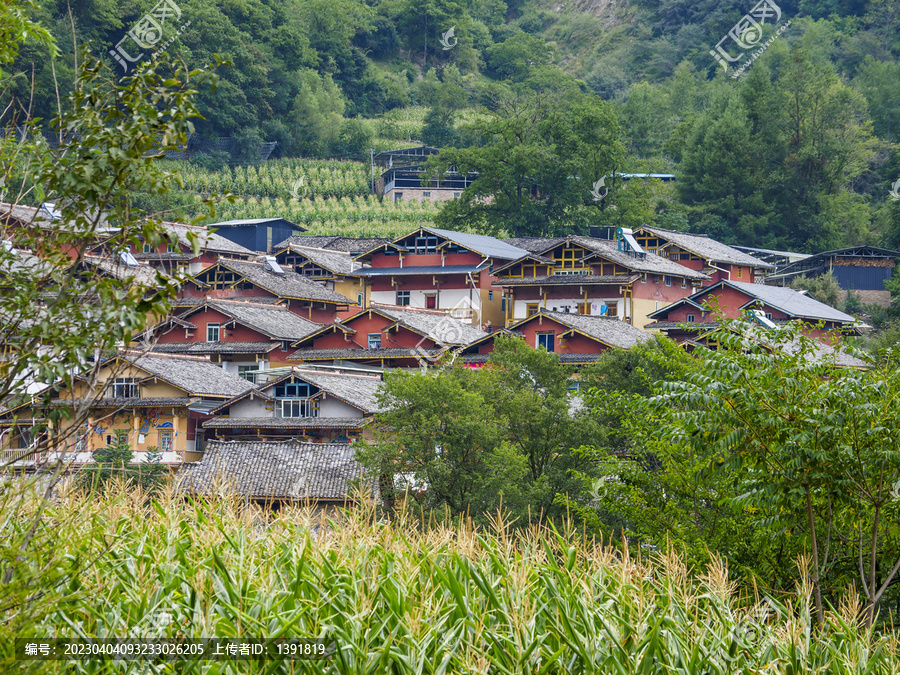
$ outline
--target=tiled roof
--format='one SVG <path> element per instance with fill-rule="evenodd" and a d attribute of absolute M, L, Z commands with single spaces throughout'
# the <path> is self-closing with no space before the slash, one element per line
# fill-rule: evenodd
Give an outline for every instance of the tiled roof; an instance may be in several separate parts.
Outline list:
<path fill-rule="evenodd" d="M 360 429 L 370 422 L 372 418 L 360 417 L 351 418 L 347 417 L 338 418 L 326 417 L 317 418 L 266 417 L 217 417 L 203 423 L 203 428 L 281 428 L 304 429 Z"/>
<path fill-rule="evenodd" d="M 255 257 L 258 253 L 250 250 L 214 232 L 209 232 L 206 227 L 185 225 L 186 224 L 166 222 L 162 227 L 177 236 L 180 243 L 190 251 L 192 250 L 191 244 L 188 238 L 188 233 L 194 233 L 199 241 L 201 253 L 206 251 L 251 257 Z"/>
<path fill-rule="evenodd" d="M 327 289 L 322 285 L 304 277 L 291 270 L 284 270 L 282 274 L 277 274 L 264 262 L 251 262 L 227 260 L 220 260 L 218 264 L 225 268 L 237 273 L 244 277 L 252 283 L 282 298 L 309 300 L 334 304 L 351 304 L 350 300 L 342 295 Z"/>
<path fill-rule="evenodd" d="M 600 358 L 600 354 L 557 353 L 561 363 L 573 364 L 582 363 L 591 363 L 596 361 Z M 464 355 L 459 357 L 458 362 L 466 364 L 482 364 L 487 363 L 491 355 L 489 354 L 473 354 L 471 355 Z"/>
<path fill-rule="evenodd" d="M 781 351 L 789 355 L 796 354 L 800 347 L 799 341 L 788 342 L 784 340 L 773 339 L 773 334 L 770 329 L 756 324 L 744 323 L 732 329 L 745 331 L 747 336 L 773 351 Z M 867 362 L 844 351 L 839 351 L 827 344 L 814 340 L 811 344 L 814 350 L 809 356 L 810 361 L 821 361 L 832 362 L 834 366 L 864 368 L 870 366 Z M 718 324 L 712 323 L 692 324 L 702 329 L 694 340 L 686 341 L 691 343 L 695 346 L 708 347 L 701 341 L 705 333 L 718 328 Z"/>
<path fill-rule="evenodd" d="M 137 284 L 156 287 L 158 269 L 146 264 L 129 265 L 105 256 L 84 255 L 82 259 L 85 264 L 96 268 L 111 277 L 124 281 L 130 279 Z M 163 273 L 159 272 L 163 276 L 167 276 Z"/>
<path fill-rule="evenodd" d="M 316 323 L 303 318 L 282 306 L 258 305 L 250 302 L 232 301 L 210 301 L 207 306 L 230 317 L 238 323 L 248 327 L 274 339 L 296 341 L 322 329 L 322 324 Z"/>
<path fill-rule="evenodd" d="M 19 274 L 23 273 L 27 274 L 42 275 L 50 272 L 54 268 L 29 252 L 17 249 L 13 249 L 6 255 L 0 254 L 0 277 L 10 274 Z M 0 245 L 4 244 L 0 241 Z"/>
<path fill-rule="evenodd" d="M 738 282 L 728 281 L 722 283 L 731 286 L 746 293 L 770 306 L 781 310 L 793 317 L 815 320 L 822 320 L 853 324 L 859 323 L 857 319 L 853 317 L 816 300 L 810 296 L 790 288 Z"/>
<path fill-rule="evenodd" d="M 0 202 L 0 223 L 12 218 L 25 223 L 31 223 L 45 229 L 58 229 L 62 230 L 75 228 L 66 228 L 66 223 L 60 220 L 51 220 L 40 207 L 29 206 L 20 204 L 14 205 L 10 203 Z M 118 231 L 118 228 L 110 227 L 105 214 L 101 213 L 98 220 L 96 234 L 106 236 Z M 57 208 L 63 208 L 59 204 Z M 80 225 L 78 229 L 84 229 Z"/>
<path fill-rule="evenodd" d="M 629 348 L 648 340 L 651 336 L 647 333 L 617 318 L 598 316 L 583 315 L 575 313 L 565 313 L 549 311 L 541 307 L 539 314 L 553 319 L 573 329 L 605 344 L 614 347 Z M 534 316 L 521 322 L 534 320 Z"/>
<path fill-rule="evenodd" d="M 254 387 L 250 382 L 208 361 L 197 359 L 155 356 L 126 357 L 137 366 L 194 396 L 227 397 L 236 396 Z"/>
<path fill-rule="evenodd" d="M 381 410 L 376 395 L 383 383 L 380 377 L 349 374 L 337 374 L 296 368 L 293 372 L 293 375 L 310 383 L 332 396 L 345 402 L 359 409 L 365 413 L 373 413 Z"/>
<path fill-rule="evenodd" d="M 355 272 L 355 276 L 364 277 L 387 276 L 420 275 L 461 274 L 479 272 L 485 266 L 473 265 L 420 266 L 409 265 L 404 267 L 369 267 L 360 269 Z"/>
<path fill-rule="evenodd" d="M 196 398 L 190 397 L 150 397 L 146 398 L 97 398 L 79 399 L 61 398 L 51 401 L 51 407 L 62 407 L 87 405 L 98 408 L 174 407 L 188 407 Z"/>
<path fill-rule="evenodd" d="M 652 253 L 647 253 L 641 258 L 619 250 L 616 242 L 596 238 L 577 236 L 573 236 L 569 238 L 572 242 L 597 253 L 605 259 L 639 272 L 684 277 L 694 279 L 710 279 L 707 275 L 691 269 Z M 548 249 L 553 247 L 548 245 Z"/>
<path fill-rule="evenodd" d="M 281 346 L 281 342 L 190 342 L 186 343 L 158 343 L 151 348 L 153 352 L 172 354 L 192 354 L 196 355 L 215 354 L 246 354 L 267 353 Z"/>
<path fill-rule="evenodd" d="M 561 275 L 541 276 L 517 278 L 506 278 L 493 282 L 493 286 L 519 286 L 544 285 L 614 284 L 627 284 L 637 279 L 638 275 Z"/>
<path fill-rule="evenodd" d="M 311 247 L 331 250 L 356 255 L 366 252 L 390 242 L 392 240 L 385 238 L 352 238 L 335 235 L 321 236 L 314 236 L 294 235 L 279 243 L 273 250 L 280 250 L 289 246 Z"/>
<path fill-rule="evenodd" d="M 418 358 L 422 355 L 414 349 L 406 348 L 390 348 L 374 349 L 352 348 L 330 348 L 328 349 L 299 349 L 288 357 L 288 360 L 304 361 L 345 360 L 361 360 L 405 358 Z M 443 350 L 435 348 L 422 348 L 426 355 L 433 356 L 438 354 Z"/>
<path fill-rule="evenodd" d="M 398 307 L 373 304 L 372 308 L 394 319 L 400 324 L 422 335 L 427 336 L 438 344 L 445 345 L 466 345 L 485 336 L 486 332 L 451 316 L 446 312 L 411 309 L 405 309 Z"/>
<path fill-rule="evenodd" d="M 278 441 L 210 441 L 206 446 L 203 458 L 200 462 L 183 464 L 178 475 L 178 490 L 201 495 L 217 495 L 231 491 L 250 499 L 267 499 L 344 501 L 348 499 L 351 483 L 366 475 L 356 460 L 353 445 L 346 444 L 301 443 L 295 440 Z M 372 481 L 372 496 L 376 494 L 376 482 Z"/>
<path fill-rule="evenodd" d="M 549 238 L 527 237 L 525 238 L 507 238 L 502 241 L 515 247 L 523 249 L 531 253 L 537 253 L 545 251 L 567 241 L 565 237 Z"/>
<path fill-rule="evenodd" d="M 528 251 L 510 244 L 505 241 L 489 236 L 426 227 L 421 229 L 445 238 L 457 244 L 486 257 L 505 260 L 513 260 L 526 255 Z"/>
<path fill-rule="evenodd" d="M 700 257 L 713 262 L 720 262 L 762 268 L 774 269 L 775 266 L 722 243 L 705 235 L 693 234 L 647 226 L 642 226 L 639 231 L 644 231 L 652 234 L 683 249 L 696 254 Z"/>
<path fill-rule="evenodd" d="M 303 256 L 320 267 L 329 271 L 334 274 L 345 275 L 351 275 L 359 268 L 359 264 L 355 262 L 349 254 L 341 252 L 333 251 L 317 248 L 306 247 L 295 245 L 290 245 L 290 250 L 295 253 Z"/>

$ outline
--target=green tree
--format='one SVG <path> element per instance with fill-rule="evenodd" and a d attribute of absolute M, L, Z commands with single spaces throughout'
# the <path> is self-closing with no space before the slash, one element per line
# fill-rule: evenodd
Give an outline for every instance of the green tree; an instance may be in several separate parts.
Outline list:
<path fill-rule="evenodd" d="M 844 292 L 837 281 L 832 272 L 828 272 L 811 278 L 805 275 L 801 275 L 795 278 L 791 283 L 791 287 L 797 290 L 807 291 L 815 299 L 832 307 L 839 309 L 843 307 L 844 301 Z"/>
<path fill-rule="evenodd" d="M 658 421 L 647 437 L 654 442 L 668 443 L 688 452 L 715 459 L 723 473 L 732 475 L 736 490 L 724 500 L 727 505 L 744 507 L 759 525 L 791 533 L 795 553 L 807 551 L 818 619 L 823 622 L 826 600 L 833 602 L 853 582 L 868 600 L 867 621 L 870 626 L 900 568 L 900 539 L 893 524 L 900 511 L 900 501 L 893 497 L 900 482 L 900 446 L 893 431 L 900 422 L 900 372 L 894 362 L 860 371 L 840 366 L 836 352 L 824 350 L 820 341 L 803 335 L 799 325 L 793 324 L 774 332 L 743 322 L 726 321 L 710 336 L 718 350 L 700 352 L 700 369 L 682 380 L 670 383 L 661 394 L 650 399 L 646 408 Z"/>
<path fill-rule="evenodd" d="M 515 236 L 548 236 L 570 231 L 574 211 L 591 203 L 590 191 L 594 182 L 606 174 L 612 173 L 624 154 L 614 113 L 610 105 L 595 97 L 562 92 L 526 92 L 519 94 L 504 94 L 496 103 L 496 109 L 474 124 L 477 131 L 488 142 L 479 147 L 446 150 L 428 162 L 429 174 L 439 174 L 454 164 L 462 173 L 477 172 L 477 177 L 459 199 L 444 203 L 436 221 L 450 229 L 475 226 L 490 233 L 509 232 Z"/>
<path fill-rule="evenodd" d="M 342 94 L 330 75 L 321 76 L 311 69 L 306 69 L 300 73 L 301 88 L 294 100 L 292 110 L 295 145 L 303 155 L 325 155 L 339 139 L 343 122 L 343 115 L 345 104 Z"/>
<path fill-rule="evenodd" d="M 111 484 L 120 482 L 126 487 L 139 487 L 146 491 L 152 492 L 158 489 L 169 472 L 166 466 L 159 463 L 160 455 L 156 446 L 147 447 L 147 462 L 133 464 L 134 452 L 127 432 L 121 430 L 116 432 L 116 436 L 112 444 L 93 453 L 93 462 L 85 466 L 78 472 L 75 483 L 78 488 L 92 492 L 103 492 L 109 489 Z"/>
<path fill-rule="evenodd" d="M 578 494 L 583 487 L 581 476 L 592 475 L 592 460 L 573 454 L 570 449 L 586 443 L 600 432 L 587 410 L 578 410 L 568 388 L 571 368 L 560 363 L 558 355 L 530 348 L 519 338 L 499 336 L 486 367 L 476 370 L 459 366 L 431 369 L 424 373 L 387 373 L 381 399 L 384 410 L 375 420 L 381 430 L 373 444 L 363 444 L 358 454 L 362 463 L 394 485 L 394 493 L 410 489 L 427 509 L 448 509 L 453 515 L 468 514 L 481 521 L 501 506 L 521 523 L 557 517 L 564 511 L 557 498 L 561 494 Z"/>
<path fill-rule="evenodd" d="M 76 429 L 83 429 L 101 392 L 67 408 L 52 407 L 54 396 L 84 376 L 89 378 L 97 354 L 116 349 L 146 327 L 148 319 L 166 316 L 181 283 L 178 274 L 142 280 L 129 275 L 117 278 L 84 271 L 85 256 L 99 239 L 115 253 L 144 244 L 176 243 L 153 215 L 134 206 L 135 194 L 165 195 L 179 179 L 156 161 L 162 152 L 184 144 L 199 113 L 196 103 L 197 86 L 216 81 L 208 71 L 187 71 L 160 60 L 121 79 L 83 49 L 78 52 L 78 73 L 69 97 L 60 96 L 60 111 L 47 128 L 62 137 L 57 147 L 47 145 L 27 108 L 8 107 L 3 110 L 3 125 L 26 125 L 34 134 L 26 137 L 10 134 L 0 140 L 0 184 L 19 221 L 2 220 L 0 228 L 7 245 L 0 247 L 0 333 L 5 357 L 0 362 L 0 400 L 8 403 L 27 401 L 47 420 L 36 425 L 27 459 L 72 445 Z M 60 459 L 34 478 L 11 482 L 0 497 L 2 511 L 10 516 L 0 528 L 0 607 L 12 626 L 36 625 L 78 587 L 70 582 L 83 573 L 84 558 L 58 555 L 55 545 L 63 522 L 49 522 L 43 517 L 51 496 L 67 464 Z M 0 54 L 13 55 L 30 35 L 45 39 L 46 32 L 27 21 L 0 22 Z M 53 204 L 53 225 L 17 206 L 44 202 Z M 5 2 L 0 17 L 29 9 L 32 5 Z M 20 413 L 5 411 L 6 419 L 15 421 Z"/>

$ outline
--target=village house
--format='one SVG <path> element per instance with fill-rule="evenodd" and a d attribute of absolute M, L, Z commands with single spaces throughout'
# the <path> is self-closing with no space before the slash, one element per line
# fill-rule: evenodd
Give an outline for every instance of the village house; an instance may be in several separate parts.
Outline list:
<path fill-rule="evenodd" d="M 23 240 L 28 240 L 33 253 L 39 257 L 44 257 L 46 251 L 61 252 L 72 260 L 79 258 L 84 250 L 103 243 L 119 233 L 120 229 L 109 225 L 104 214 L 99 214 L 96 218 L 96 224 L 92 223 L 84 224 L 65 222 L 60 212 L 53 203 L 46 203 L 38 207 L 0 202 L 0 239 L 10 241 L 13 246 L 21 247 Z M 82 236 L 72 237 L 80 232 L 85 232 Z"/>
<path fill-rule="evenodd" d="M 705 235 L 684 233 L 650 226 L 643 226 L 634 232 L 634 238 L 644 250 L 706 274 L 709 278 L 702 285 L 712 285 L 722 280 L 750 283 L 762 283 L 766 275 L 775 269 L 775 265 L 766 262 L 737 249 L 717 241 Z"/>
<path fill-rule="evenodd" d="M 352 303 L 350 299 L 292 270 L 282 268 L 272 256 L 260 261 L 249 261 L 221 260 L 186 281 L 180 294 L 179 306 L 188 307 L 214 299 L 250 299 L 256 302 L 276 302 L 283 305 L 296 314 L 314 322 L 326 324 L 333 322 L 340 312 L 345 312 Z"/>
<path fill-rule="evenodd" d="M 427 201 L 438 202 L 459 198 L 461 194 L 477 177 L 476 173 L 462 174 L 453 168 L 423 184 L 425 176 L 425 163 L 428 157 L 439 154 L 439 149 L 428 146 L 413 147 L 381 152 L 373 158 L 384 170 L 375 180 L 375 193 L 380 197 L 394 202 L 405 201 Z"/>
<path fill-rule="evenodd" d="M 638 327 L 643 326 L 649 314 L 693 293 L 709 276 L 644 250 L 631 236 L 631 231 L 619 229 L 617 241 L 575 236 L 548 239 L 530 238 L 507 239 L 507 243 L 528 251 L 522 257 L 495 268 L 494 273 L 499 279 L 492 284 L 501 293 L 506 312 L 504 325 L 508 326 L 537 313 L 539 309 L 578 314 L 614 317 Z"/>
<path fill-rule="evenodd" d="M 488 334 L 464 321 L 443 312 L 385 305 L 373 305 L 342 322 L 328 326 L 296 343 L 298 350 L 288 357 L 289 361 L 305 363 L 339 363 L 351 362 L 357 365 L 406 368 L 420 366 L 420 360 L 435 361 L 446 351 L 457 349 L 483 337 Z"/>
<path fill-rule="evenodd" d="M 203 424 L 209 440 L 214 433 L 216 440 L 246 440 L 296 438 L 310 442 L 353 442 L 361 437 L 373 414 L 381 410 L 376 395 L 382 383 L 379 375 L 346 374 L 299 368 L 292 368 L 275 379 L 226 402 L 210 412 L 214 417 Z"/>
<path fill-rule="evenodd" d="M 391 304 L 399 306 L 449 312 L 456 318 L 467 320 L 477 327 L 504 326 L 504 304 L 499 291 L 492 286 L 495 268 L 526 255 L 526 251 L 492 237 L 423 227 L 390 243 L 384 244 L 356 258 L 359 262 L 370 265 L 355 272 L 367 288 L 364 297 L 373 304 Z"/>
<path fill-rule="evenodd" d="M 578 364 L 596 361 L 600 354 L 614 348 L 628 349 L 652 338 L 648 333 L 614 317 L 557 312 L 540 308 L 536 314 L 515 323 L 506 330 L 497 331 L 474 342 L 460 350 L 458 361 L 476 367 L 487 362 L 493 350 L 496 335 L 508 334 L 524 340 L 528 346 L 559 354 L 560 362 Z"/>
<path fill-rule="evenodd" d="M 247 441 L 211 441 L 201 461 L 183 465 L 179 473 L 177 488 L 180 492 L 193 496 L 212 497 L 231 495 L 272 508 L 287 504 L 312 506 L 325 514 L 336 508 L 352 504 L 357 494 L 353 487 L 360 483 L 364 486 L 363 499 L 377 503 L 379 499 L 378 481 L 367 477 L 356 459 L 353 446 L 345 443 L 304 443 L 293 439 Z"/>
<path fill-rule="evenodd" d="M 771 285 L 782 286 L 790 285 L 798 276 L 816 277 L 830 272 L 845 293 L 845 298 L 851 292 L 859 298 L 862 303 L 889 306 L 891 302 L 891 293 L 884 287 L 884 283 L 891 280 L 900 252 L 872 246 L 856 246 L 807 256 L 780 266 L 775 274 L 769 276 L 765 282 Z"/>
<path fill-rule="evenodd" d="M 217 234 L 249 250 L 268 254 L 272 253 L 276 244 L 283 241 L 289 237 L 300 234 L 306 229 L 281 217 L 271 217 L 273 218 L 245 219 L 226 221 L 211 224 L 207 227 Z"/>
<path fill-rule="evenodd" d="M 306 248 L 315 248 L 344 253 L 354 256 L 360 255 L 390 242 L 389 238 L 367 237 L 346 237 L 338 235 L 296 235 L 287 238 L 274 247 L 274 251 L 281 251 L 291 246 L 298 246 Z"/>
<path fill-rule="evenodd" d="M 53 462 L 58 459 L 78 465 L 91 461 L 93 452 L 114 443 L 118 432 L 125 432 L 134 452 L 134 462 L 147 462 L 153 447 L 159 451 L 161 464 L 173 465 L 199 458 L 202 447 L 202 421 L 209 418 L 209 410 L 254 387 L 250 382 L 224 370 L 203 358 L 129 353 L 105 360 L 96 369 L 92 379 L 79 378 L 72 389 L 63 389 L 51 403 L 52 407 L 67 408 L 73 413 L 55 428 L 47 422 L 47 411 L 34 408 L 31 403 L 24 403 L 0 413 L 0 428 L 3 432 L 1 448 L 6 451 L 28 449 L 35 440 L 30 430 L 41 426 L 50 437 L 50 446 L 56 448 L 37 460 Z M 74 429 L 70 420 L 86 420 L 82 427 Z M 58 448 L 52 438 L 61 438 Z"/>
<path fill-rule="evenodd" d="M 275 259 L 282 268 L 292 270 L 298 274 L 321 284 L 327 289 L 334 291 L 350 299 L 356 299 L 356 306 L 350 306 L 344 313 L 345 315 L 367 305 L 369 299 L 365 297 L 366 287 L 355 272 L 362 266 L 348 253 L 291 244 L 275 253 Z"/>
<path fill-rule="evenodd" d="M 210 300 L 160 322 L 136 338 L 140 343 L 158 353 L 198 355 L 208 356 L 213 363 L 218 363 L 228 371 L 252 381 L 256 372 L 287 363 L 287 358 L 294 350 L 291 345 L 307 336 L 317 333 L 323 326 L 297 315 L 281 305 L 254 302 L 250 299 L 242 300 Z"/>
<path fill-rule="evenodd" d="M 750 318 L 768 327 L 773 327 L 796 319 L 807 325 L 805 333 L 825 341 L 833 340 L 835 331 L 844 334 L 858 334 L 863 324 L 853 317 L 816 300 L 804 292 L 761 284 L 726 281 L 720 281 L 714 285 L 704 288 L 690 296 L 650 314 L 651 322 L 646 324 L 645 329 L 659 331 L 679 342 L 693 339 L 698 333 L 718 327 L 718 316 L 733 319 Z"/>

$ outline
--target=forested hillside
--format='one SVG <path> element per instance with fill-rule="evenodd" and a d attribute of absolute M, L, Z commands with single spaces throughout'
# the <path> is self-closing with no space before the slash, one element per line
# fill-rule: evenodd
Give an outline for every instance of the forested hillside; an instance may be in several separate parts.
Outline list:
<path fill-rule="evenodd" d="M 730 243 L 811 251 L 862 243 L 900 246 L 900 201 L 889 198 L 892 186 L 900 177 L 900 3 L 890 0 L 783 0 L 756 11 L 758 34 L 744 24 L 745 52 L 726 37 L 759 4 L 739 1 L 504 0 L 178 0 L 84 1 L 40 0 L 34 14 L 54 34 L 63 53 L 50 60 L 40 47 L 24 45 L 15 63 L 15 86 L 3 94 L 4 123 L 28 114 L 50 120 L 73 80 L 75 45 L 91 42 L 95 54 L 129 54 L 108 62 L 121 75 L 140 49 L 132 40 L 142 19 L 163 4 L 169 11 L 157 47 L 194 68 L 224 58 L 217 90 L 201 92 L 196 130 L 201 138 L 231 137 L 237 140 L 232 156 L 207 158 L 206 165 L 258 163 L 255 149 L 264 141 L 277 143 L 271 156 L 368 160 L 369 148 L 384 149 L 420 142 L 447 149 L 433 169 L 452 164 L 481 176 L 464 198 L 427 217 L 447 226 L 524 234 L 584 231 L 587 226 L 648 224 L 707 233 Z M 284 208 L 290 193 L 267 194 L 225 172 L 220 187 L 255 201 L 229 207 L 234 215 Z M 604 200 L 592 199 L 591 186 L 601 177 L 626 170 L 676 173 L 676 186 L 610 180 Z M 730 64 L 715 58 L 717 45 L 740 57 Z M 189 191 L 175 204 L 189 204 L 199 192 Z M 307 197 L 342 196 L 313 191 Z"/>

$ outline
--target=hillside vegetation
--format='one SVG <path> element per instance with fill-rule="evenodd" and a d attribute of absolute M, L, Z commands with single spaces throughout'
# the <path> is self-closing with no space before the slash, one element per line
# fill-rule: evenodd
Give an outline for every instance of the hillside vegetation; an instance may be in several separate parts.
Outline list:
<path fill-rule="evenodd" d="M 644 222 L 707 233 L 730 243 L 812 252 L 860 243 L 900 246 L 900 203 L 888 197 L 900 174 L 900 5 L 890 0 L 781 0 L 749 44 L 766 47 L 761 55 L 738 49 L 726 35 L 758 3 L 738 1 L 532 0 L 259 0 L 242 4 L 210 0 L 180 0 L 180 17 L 163 28 L 169 55 L 195 68 L 214 61 L 216 53 L 231 63 L 219 69 L 219 87 L 200 92 L 196 133 L 203 138 L 230 137 L 236 141 L 230 164 L 257 163 L 260 142 L 276 142 L 273 156 L 368 160 L 369 151 L 426 143 L 448 150 L 442 166 L 455 163 L 486 174 L 468 205 L 445 205 L 440 224 L 498 232 L 493 213 L 477 207 L 489 193 L 502 205 L 504 231 L 535 234 L 585 231 L 590 225 L 623 226 Z M 50 120 L 74 78 L 73 39 L 105 57 L 122 40 L 137 52 L 127 33 L 156 3 L 148 1 L 85 0 L 76 4 L 40 0 L 35 15 L 55 36 L 62 54 L 50 60 L 43 46 L 24 44 L 14 64 L 16 75 L 3 95 L 4 123 L 20 122 L 28 115 Z M 602 204 L 590 201 L 592 182 L 615 171 L 674 172 L 678 189 L 669 194 L 624 195 L 625 184 L 613 185 Z M 221 186 L 245 197 L 283 197 L 283 185 L 243 183 L 240 175 L 222 173 Z M 361 166 L 356 187 L 319 182 L 313 196 L 362 195 Z M 742 59 L 725 72 L 709 53 L 723 40 Z M 545 204 L 512 203 L 502 196 L 538 184 Z M 194 196 L 189 192 L 162 202 L 148 198 L 139 204 L 152 211 L 188 206 Z M 592 110 L 567 132 L 565 111 Z M 513 134 L 521 150 L 511 154 L 502 138 Z M 516 164 L 488 176 L 505 158 Z M 125 70 L 109 58 L 117 74 Z"/>

